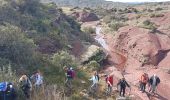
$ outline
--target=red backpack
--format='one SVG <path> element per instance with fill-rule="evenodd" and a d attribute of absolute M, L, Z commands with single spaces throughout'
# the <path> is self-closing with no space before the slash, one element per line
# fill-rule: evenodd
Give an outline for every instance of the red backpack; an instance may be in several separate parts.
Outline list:
<path fill-rule="evenodd" d="M 113 86 L 113 76 L 108 76 L 110 77 L 106 77 L 106 83 L 109 81 Z"/>

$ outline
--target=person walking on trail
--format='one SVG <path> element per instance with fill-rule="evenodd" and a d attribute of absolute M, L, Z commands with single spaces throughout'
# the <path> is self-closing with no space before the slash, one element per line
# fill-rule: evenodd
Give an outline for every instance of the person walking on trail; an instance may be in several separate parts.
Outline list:
<path fill-rule="evenodd" d="M 40 88 L 43 84 L 43 77 L 40 71 L 38 70 L 36 74 L 35 75 L 35 85 L 34 83 L 35 87 L 36 88 Z"/>
<path fill-rule="evenodd" d="M 75 76 L 75 72 L 71 66 L 70 68 L 66 68 L 66 79 L 67 77 L 66 81 L 66 85 L 70 88 L 72 88 L 72 80 L 73 80 Z"/>
<path fill-rule="evenodd" d="M 19 80 L 20 85 L 23 92 L 26 98 L 30 98 L 30 93 L 32 90 L 32 85 L 30 80 L 29 79 L 26 75 L 22 75 L 20 79 Z"/>
<path fill-rule="evenodd" d="M 121 78 L 123 79 L 120 79 L 117 85 L 118 86 L 120 86 L 119 95 L 120 96 L 126 97 L 125 96 L 126 87 L 127 85 L 130 89 L 130 85 L 126 82 L 125 78 Z M 122 95 L 122 93 L 123 93 L 123 94 Z"/>
<path fill-rule="evenodd" d="M 106 79 L 104 80 L 106 80 L 107 88 L 107 92 L 110 96 L 112 92 L 113 82 L 113 75 L 107 75 Z"/>
<path fill-rule="evenodd" d="M 99 79 L 99 76 L 97 72 L 94 72 L 94 75 L 88 80 L 92 81 L 92 84 L 90 88 L 90 91 L 95 90 L 94 92 L 97 92 Z"/>
<path fill-rule="evenodd" d="M 140 78 L 140 91 L 145 92 L 146 86 L 147 82 L 148 84 L 149 78 L 147 73 L 143 73 Z"/>
<path fill-rule="evenodd" d="M 154 93 L 156 89 L 156 88 L 160 82 L 160 78 L 155 74 L 149 79 L 150 86 L 150 90 L 148 91 Z"/>

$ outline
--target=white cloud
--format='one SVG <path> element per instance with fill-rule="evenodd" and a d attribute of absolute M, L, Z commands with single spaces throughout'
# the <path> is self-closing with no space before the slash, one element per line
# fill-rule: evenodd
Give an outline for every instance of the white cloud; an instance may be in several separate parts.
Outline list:
<path fill-rule="evenodd" d="M 159 2 L 170 1 L 170 0 L 105 0 L 108 1 L 121 2 Z"/>

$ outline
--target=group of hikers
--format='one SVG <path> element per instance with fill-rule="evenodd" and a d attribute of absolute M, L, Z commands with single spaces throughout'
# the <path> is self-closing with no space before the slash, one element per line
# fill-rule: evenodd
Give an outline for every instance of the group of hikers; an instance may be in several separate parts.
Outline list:
<path fill-rule="evenodd" d="M 147 73 L 143 73 L 140 78 L 139 80 L 140 86 L 139 84 L 140 88 L 140 90 L 143 94 L 145 91 L 147 83 L 149 87 L 149 92 L 151 93 L 155 93 L 156 91 L 156 89 L 158 85 L 160 82 L 160 78 L 155 74 L 151 77 L 149 78 L 148 74 Z M 119 96 L 124 97 L 125 97 L 126 86 L 127 87 L 131 88 L 130 87 L 130 86 L 124 77 L 122 78 L 118 81 L 117 86 L 119 92 Z M 112 89 L 114 81 L 113 80 L 113 75 L 105 75 L 105 80 L 107 87 L 107 94 L 111 95 L 112 93 Z M 98 84 L 99 84 L 99 80 L 100 78 L 98 73 L 96 72 L 94 72 L 94 74 L 89 80 L 93 81 L 92 82 L 92 84 L 90 88 L 92 91 L 92 89 L 95 90 L 93 89 L 97 90 L 94 92 L 97 92 Z"/>
<path fill-rule="evenodd" d="M 151 77 L 149 78 L 148 74 L 147 73 L 143 73 L 140 78 L 140 82 L 139 80 L 140 84 L 140 92 L 141 90 L 144 94 L 146 87 L 147 83 L 148 84 L 150 88 L 149 91 L 149 92 L 154 93 L 155 93 L 157 87 L 160 82 L 160 78 L 155 74 Z"/>
<path fill-rule="evenodd" d="M 43 82 L 43 77 L 39 70 L 38 70 L 30 77 L 29 77 L 26 75 L 25 74 L 21 76 L 21 77 L 19 80 L 20 88 L 23 92 L 26 98 L 30 98 L 31 94 L 31 91 L 36 90 L 40 90 L 38 89 L 42 88 Z M 140 78 L 139 81 L 140 85 L 140 90 L 141 92 L 145 92 L 146 87 L 147 83 L 150 88 L 148 92 L 155 93 L 156 88 L 160 82 L 160 81 L 159 77 L 155 74 L 151 77 L 149 78 L 148 74 L 147 73 L 143 73 Z M 4 82 L 0 83 L 0 100 L 15 100 L 16 96 L 16 92 L 12 83 L 8 82 Z M 75 75 L 75 70 L 71 67 L 66 67 L 65 65 L 64 69 L 66 78 L 65 83 L 65 84 L 70 90 L 73 88 L 72 83 L 74 79 Z M 119 96 L 124 97 L 125 97 L 126 87 L 129 87 L 130 89 L 130 86 L 124 77 L 117 82 L 117 86 L 119 91 Z M 92 92 L 98 92 L 98 88 L 101 75 L 100 77 L 97 71 L 96 71 L 89 80 L 92 81 L 92 85 L 90 86 L 90 90 L 88 91 L 95 90 Z M 112 89 L 114 84 L 113 75 L 112 75 L 106 74 L 108 75 L 104 75 L 106 84 L 107 86 L 107 91 L 106 91 L 108 95 L 112 95 Z"/>
<path fill-rule="evenodd" d="M 33 74 L 31 77 L 29 77 L 25 74 L 22 75 L 19 80 L 19 84 L 18 84 L 15 85 L 16 86 L 20 85 L 19 86 L 19 88 L 23 93 L 25 98 L 29 99 L 31 95 L 31 91 L 36 90 L 36 91 L 40 89 L 41 87 L 42 89 L 43 81 L 43 77 L 40 72 L 39 70 L 34 73 Z M 16 100 L 17 96 L 17 93 L 15 88 L 14 85 L 14 83 L 8 82 L 1 82 L 0 85 L 0 100 Z"/>

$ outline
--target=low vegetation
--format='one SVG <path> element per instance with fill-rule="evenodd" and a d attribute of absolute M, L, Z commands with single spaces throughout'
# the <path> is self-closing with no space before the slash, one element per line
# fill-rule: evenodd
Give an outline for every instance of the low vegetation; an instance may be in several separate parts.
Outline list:
<path fill-rule="evenodd" d="M 110 29 L 113 31 L 118 31 L 119 28 L 124 26 L 124 24 L 120 22 L 111 22 L 109 25 Z"/>
<path fill-rule="evenodd" d="M 144 20 L 146 21 L 143 21 L 143 26 L 141 27 L 148 29 L 149 29 L 154 33 L 157 29 L 154 23 L 148 20 Z"/>
<path fill-rule="evenodd" d="M 54 3 L 47 4 L 43 4 L 36 0 L 15 0 L 9 1 L 4 0 L 5 4 L 0 6 L 0 16 L 1 14 L 0 21 L 1 25 L 0 26 L 0 53 L 1 51 L 0 58 L 0 81 L 6 81 L 13 82 L 17 87 L 18 94 L 20 99 L 16 100 L 26 100 L 22 96 L 24 95 L 20 92 L 17 84 L 19 77 L 23 74 L 27 74 L 29 77 L 35 70 L 39 69 L 42 73 L 44 77 L 45 87 L 44 85 L 45 90 L 41 91 L 49 95 L 45 97 L 45 94 L 40 94 L 39 97 L 32 98 L 32 100 L 44 100 L 43 98 L 48 98 L 47 100 L 60 100 L 58 99 L 49 99 L 55 97 L 63 97 L 62 91 L 64 86 L 65 76 L 63 68 L 65 66 L 70 66 L 74 67 L 74 69 L 78 71 L 77 76 L 77 80 L 74 84 L 81 87 L 75 87 L 76 90 L 75 95 L 76 95 L 85 87 L 80 85 L 80 80 L 87 80 L 85 72 L 77 68 L 78 64 L 75 59 L 74 55 L 72 55 L 72 50 L 67 46 L 70 45 L 71 47 L 75 40 L 79 39 L 81 44 L 83 45 L 83 42 L 87 42 L 91 43 L 92 39 L 89 35 L 84 32 L 80 31 L 80 25 L 76 21 L 69 17 L 64 14 L 60 8 L 59 10 Z M 56 88 L 60 91 L 54 90 L 53 86 L 61 86 Z"/>
<path fill-rule="evenodd" d="M 150 15 L 151 18 L 159 17 L 163 17 L 165 15 L 163 14 L 153 14 L 155 13 L 151 14 Z"/>
<path fill-rule="evenodd" d="M 91 27 L 85 27 L 82 29 L 85 33 L 94 34 L 95 33 L 95 29 Z"/>

